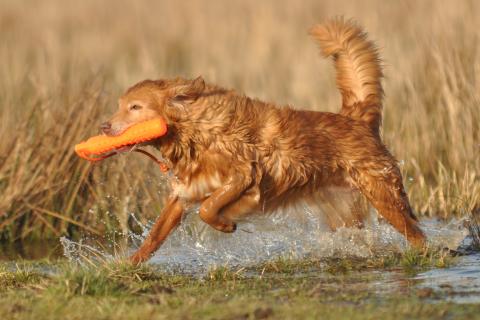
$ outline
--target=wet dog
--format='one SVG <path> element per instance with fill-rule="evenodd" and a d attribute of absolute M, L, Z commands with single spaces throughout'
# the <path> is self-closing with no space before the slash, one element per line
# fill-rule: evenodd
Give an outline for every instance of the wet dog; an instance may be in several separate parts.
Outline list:
<path fill-rule="evenodd" d="M 173 174 L 171 195 L 145 241 L 131 259 L 134 264 L 145 261 L 156 251 L 169 234 L 180 222 L 185 209 L 192 204 L 200 203 L 199 215 L 203 221 L 219 231 L 230 233 L 236 230 L 236 221 L 247 215 L 267 213 L 281 207 L 290 206 L 302 201 L 317 207 L 333 230 L 342 227 L 361 227 L 365 218 L 367 209 L 362 203 L 362 198 L 366 198 L 382 217 L 401 233 L 415 247 L 424 247 L 425 237 L 411 208 L 402 183 L 402 177 L 396 161 L 383 143 L 379 132 L 382 118 L 382 72 L 377 49 L 361 28 L 353 22 L 338 18 L 312 28 L 310 33 L 318 42 L 324 57 L 333 57 L 337 75 L 337 84 L 342 96 L 342 105 L 339 113 L 305 111 L 275 106 L 205 82 L 201 77 L 194 79 L 145 80 L 128 89 L 119 101 L 119 110 L 109 121 L 102 124 L 101 128 L 107 135 L 117 135 L 133 124 L 157 117 L 163 117 L 168 123 L 168 135 L 151 143 L 159 150 Z"/>

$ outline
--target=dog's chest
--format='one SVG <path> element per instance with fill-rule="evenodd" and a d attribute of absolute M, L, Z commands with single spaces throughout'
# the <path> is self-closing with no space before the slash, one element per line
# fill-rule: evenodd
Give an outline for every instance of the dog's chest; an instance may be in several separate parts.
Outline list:
<path fill-rule="evenodd" d="M 210 196 L 214 191 L 222 186 L 222 180 L 219 173 L 215 172 L 216 173 L 202 173 L 187 177 L 183 178 L 176 178 L 172 179 L 172 191 L 181 198 L 190 202 L 196 202 L 201 201 Z"/>

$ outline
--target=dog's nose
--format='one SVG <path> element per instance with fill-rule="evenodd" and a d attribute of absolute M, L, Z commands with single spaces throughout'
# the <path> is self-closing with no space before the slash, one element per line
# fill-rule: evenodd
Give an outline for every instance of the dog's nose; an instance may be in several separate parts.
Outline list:
<path fill-rule="evenodd" d="M 111 127 L 112 127 L 110 122 L 105 122 L 100 125 L 100 129 L 105 133 L 109 133 L 111 129 Z"/>

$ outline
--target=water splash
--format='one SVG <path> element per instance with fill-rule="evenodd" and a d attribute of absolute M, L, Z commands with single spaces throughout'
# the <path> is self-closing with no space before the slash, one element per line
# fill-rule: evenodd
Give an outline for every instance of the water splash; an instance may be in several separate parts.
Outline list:
<path fill-rule="evenodd" d="M 78 264 L 83 265 L 97 261 L 110 261 L 114 259 L 115 255 L 111 254 L 108 249 L 101 244 L 97 242 L 98 244 L 88 243 L 87 239 L 82 239 L 79 241 L 73 241 L 65 237 L 61 237 L 60 242 L 63 248 L 63 253 L 66 258 L 70 261 Z"/>
<path fill-rule="evenodd" d="M 400 252 L 407 247 L 406 239 L 388 224 L 372 216 L 363 229 L 344 228 L 331 232 L 318 214 L 304 204 L 297 207 L 267 215 L 253 217 L 239 224 L 236 233 L 226 234 L 215 230 L 201 221 L 196 210 L 185 216 L 183 221 L 151 259 L 150 263 L 158 265 L 163 269 L 174 272 L 201 273 L 216 266 L 250 266 L 281 257 L 298 259 L 305 258 L 352 257 L 367 257 L 384 254 L 388 252 Z M 431 219 L 421 221 L 421 227 L 425 231 L 432 246 L 456 249 L 468 233 L 463 220 L 454 220 L 444 223 Z M 72 261 L 81 262 L 86 258 L 97 260 L 111 260 L 116 256 L 104 249 L 81 241 L 75 242 L 62 237 L 65 256 Z M 134 245 L 126 250 L 132 253 L 146 236 L 150 225 L 143 226 L 142 235 L 134 234 L 129 235 Z"/>

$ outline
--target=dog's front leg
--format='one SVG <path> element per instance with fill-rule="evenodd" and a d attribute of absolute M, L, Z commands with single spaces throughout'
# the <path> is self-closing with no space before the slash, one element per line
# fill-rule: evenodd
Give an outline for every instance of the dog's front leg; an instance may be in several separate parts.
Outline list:
<path fill-rule="evenodd" d="M 236 231 L 236 224 L 222 214 L 221 213 L 222 208 L 237 200 L 252 183 L 252 176 L 243 176 L 239 174 L 230 179 L 228 183 L 213 192 L 212 195 L 203 202 L 200 208 L 199 214 L 201 219 L 219 231 L 230 233 Z"/>
<path fill-rule="evenodd" d="M 149 259 L 152 254 L 156 251 L 175 227 L 180 223 L 184 208 L 177 196 L 171 196 L 168 200 L 166 205 L 162 211 L 161 215 L 157 219 L 148 236 L 144 241 L 140 248 L 130 257 L 130 261 L 136 265 Z"/>

